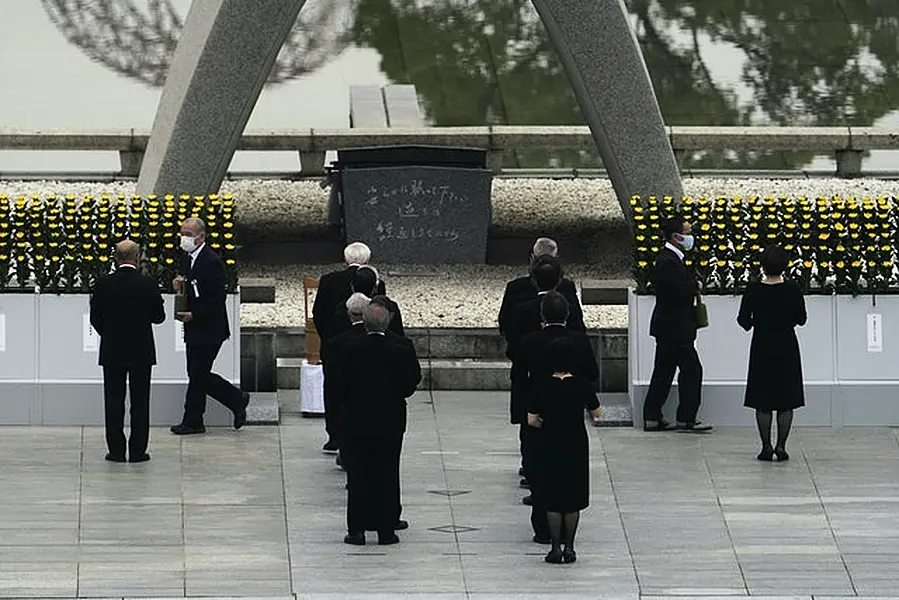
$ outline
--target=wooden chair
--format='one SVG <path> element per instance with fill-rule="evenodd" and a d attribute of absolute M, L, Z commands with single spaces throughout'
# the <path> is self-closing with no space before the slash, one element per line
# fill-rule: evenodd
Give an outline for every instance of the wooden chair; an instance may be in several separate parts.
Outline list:
<path fill-rule="evenodd" d="M 303 276 L 303 282 L 305 309 L 306 360 L 309 364 L 316 365 L 321 364 L 320 352 L 321 346 L 321 341 L 314 324 L 311 314 L 311 307 L 310 298 L 313 298 L 318 289 L 319 279 L 309 276 Z"/>

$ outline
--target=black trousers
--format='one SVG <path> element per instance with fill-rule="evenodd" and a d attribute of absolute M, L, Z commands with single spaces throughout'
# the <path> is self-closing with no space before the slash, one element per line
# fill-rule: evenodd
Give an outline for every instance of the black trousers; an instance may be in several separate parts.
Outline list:
<path fill-rule="evenodd" d="M 362 533 L 367 530 L 377 531 L 380 537 L 387 537 L 393 534 L 400 502 L 399 493 L 400 456 L 402 445 L 402 435 L 385 437 L 364 437 L 347 435 L 341 447 L 341 451 L 347 475 L 348 492 L 347 511 L 347 531 L 352 534 Z"/>
<path fill-rule="evenodd" d="M 136 458 L 146 453 L 149 440 L 149 404 L 152 366 L 146 365 L 137 367 L 103 367 L 104 387 L 105 430 L 108 452 L 115 457 L 125 457 L 126 441 L 124 429 L 126 386 L 127 381 L 130 391 L 130 420 L 131 434 L 127 442 L 129 457 Z"/>
<path fill-rule="evenodd" d="M 644 420 L 656 421 L 662 418 L 662 410 L 668 396 L 676 371 L 678 372 L 679 403 L 677 408 L 676 421 L 686 423 L 695 422 L 701 402 L 701 391 L 703 370 L 698 354 L 692 341 L 673 341 L 662 339 L 656 339 L 656 344 L 653 373 L 644 403 L 643 412 Z"/>
<path fill-rule="evenodd" d="M 246 405 L 242 392 L 236 387 L 217 374 L 211 372 L 213 365 L 223 342 L 207 344 L 187 343 L 186 348 L 187 369 L 189 380 L 184 409 L 183 425 L 198 426 L 203 424 L 207 395 L 218 401 L 233 412 L 241 411 Z"/>
<path fill-rule="evenodd" d="M 323 395 L 325 414 L 325 428 L 329 438 L 339 445 L 341 436 L 340 431 L 341 416 L 340 411 L 341 407 L 339 403 L 332 393 L 329 393 L 329 383 L 327 373 L 327 369 L 325 368 L 325 374 L 323 382 Z"/>

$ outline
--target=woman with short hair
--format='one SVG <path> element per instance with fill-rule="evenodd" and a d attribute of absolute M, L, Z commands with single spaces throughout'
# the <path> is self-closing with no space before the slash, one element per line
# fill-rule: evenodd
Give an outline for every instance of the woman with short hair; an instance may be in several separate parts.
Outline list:
<path fill-rule="evenodd" d="M 752 333 L 744 406 L 754 409 L 762 447 L 757 459 L 763 461 L 785 461 L 790 458 L 785 447 L 792 423 L 794 409 L 804 406 L 804 392 L 800 350 L 794 327 L 806 325 L 807 315 L 803 295 L 797 283 L 784 277 L 790 258 L 789 252 L 775 245 L 765 248 L 761 258 L 763 276 L 760 281 L 751 283 L 743 295 L 737 321 L 743 329 Z M 772 448 L 771 437 L 774 411 L 777 413 L 777 443 Z"/>

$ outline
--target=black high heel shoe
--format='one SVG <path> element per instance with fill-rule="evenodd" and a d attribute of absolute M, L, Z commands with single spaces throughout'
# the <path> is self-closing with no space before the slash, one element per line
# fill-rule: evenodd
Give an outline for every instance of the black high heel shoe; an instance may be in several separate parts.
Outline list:
<path fill-rule="evenodd" d="M 563 561 L 563 554 L 560 548 L 553 548 L 545 557 L 545 562 L 553 564 L 561 564 Z"/>
<path fill-rule="evenodd" d="M 757 460 L 764 461 L 768 462 L 773 461 L 774 454 L 774 450 L 769 446 L 767 447 L 763 447 L 759 454 L 757 456 Z"/>
<path fill-rule="evenodd" d="M 572 563 L 576 562 L 577 558 L 576 552 L 572 549 L 565 549 L 562 554 L 562 558 L 564 563 Z"/>
<path fill-rule="evenodd" d="M 778 462 L 787 461 L 790 459 L 789 455 L 784 448 L 775 448 L 774 453 L 778 461 Z"/>

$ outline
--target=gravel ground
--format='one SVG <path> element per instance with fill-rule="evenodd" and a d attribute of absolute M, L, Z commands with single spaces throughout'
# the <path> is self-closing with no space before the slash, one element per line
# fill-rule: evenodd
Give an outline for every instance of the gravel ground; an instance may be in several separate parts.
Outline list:
<path fill-rule="evenodd" d="M 496 179 L 493 185 L 493 235 L 526 236 L 584 237 L 595 242 L 596 265 L 571 265 L 567 270 L 574 280 L 626 276 L 630 248 L 625 223 L 610 183 L 606 180 Z M 405 321 L 411 326 L 456 327 L 493 327 L 505 282 L 523 272 L 523 268 L 476 266 L 445 268 L 379 265 L 392 297 L 401 305 Z M 239 207 L 241 239 L 317 239 L 325 230 L 328 193 L 315 182 L 259 181 L 232 181 L 223 183 L 222 192 L 235 194 Z M 894 194 L 895 182 L 876 180 L 809 179 L 793 180 L 696 178 L 684 180 L 685 193 L 695 196 L 740 195 L 874 196 Z M 244 306 L 241 321 L 247 325 L 303 326 L 302 274 L 319 275 L 339 265 L 272 267 L 244 263 L 241 270 L 245 276 L 275 277 L 278 281 L 277 302 L 274 306 Z M 45 182 L 0 182 L 0 193 L 11 197 L 35 194 L 132 194 L 135 184 Z M 625 307 L 586 307 L 586 318 L 590 327 L 626 327 Z"/>
<path fill-rule="evenodd" d="M 506 282 L 525 273 L 525 267 L 494 266 L 460 266 L 444 267 L 375 265 L 387 286 L 388 293 L 400 306 L 405 326 L 414 327 L 490 328 L 497 326 L 496 319 Z M 249 326 L 271 326 L 302 327 L 305 321 L 302 275 L 316 276 L 344 267 L 340 265 L 323 265 L 278 267 L 246 264 L 241 266 L 241 276 L 274 278 L 277 282 L 275 305 L 243 305 L 241 309 L 241 324 Z M 587 327 L 627 327 L 627 307 L 609 307 L 589 306 L 584 309 Z M 576 281 L 599 278 L 600 274 L 596 269 L 583 265 L 566 266 L 566 275 Z"/>

